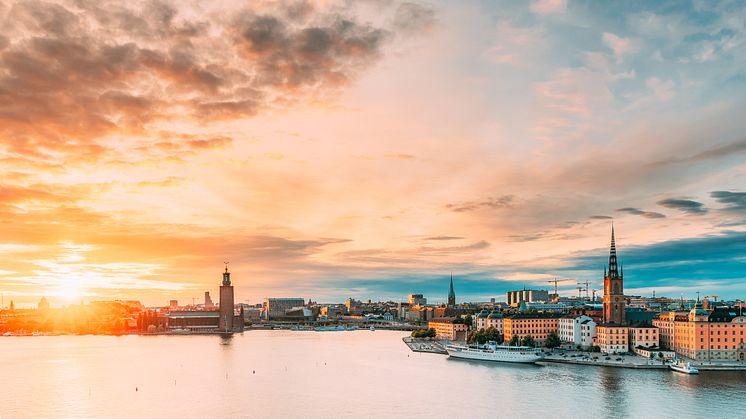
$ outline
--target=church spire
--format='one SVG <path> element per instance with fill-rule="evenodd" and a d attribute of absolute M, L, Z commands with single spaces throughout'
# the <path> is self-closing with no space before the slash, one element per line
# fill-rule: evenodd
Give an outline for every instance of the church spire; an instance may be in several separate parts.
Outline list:
<path fill-rule="evenodd" d="M 448 296 L 448 305 L 452 305 L 451 306 L 455 305 L 455 293 L 453 285 L 453 277 L 451 272 L 449 291 Z"/>
<path fill-rule="evenodd" d="M 618 278 L 619 274 L 617 264 L 617 260 L 615 239 L 614 227 L 612 223 L 611 241 L 609 262 L 608 273 L 609 277 L 614 278 Z"/>

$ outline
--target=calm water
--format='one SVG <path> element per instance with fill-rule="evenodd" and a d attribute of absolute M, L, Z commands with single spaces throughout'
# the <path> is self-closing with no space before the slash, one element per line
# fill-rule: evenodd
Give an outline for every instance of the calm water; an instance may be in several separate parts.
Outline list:
<path fill-rule="evenodd" d="M 0 418 L 23 417 L 405 417 L 665 417 L 746 416 L 746 373 L 705 372 L 698 376 L 687 376 L 666 371 L 646 371 L 578 366 L 517 366 L 450 360 L 440 355 L 412 353 L 401 341 L 402 331 L 310 332 L 251 331 L 226 340 L 216 336 L 133 336 L 119 337 L 85 336 L 0 338 Z"/>

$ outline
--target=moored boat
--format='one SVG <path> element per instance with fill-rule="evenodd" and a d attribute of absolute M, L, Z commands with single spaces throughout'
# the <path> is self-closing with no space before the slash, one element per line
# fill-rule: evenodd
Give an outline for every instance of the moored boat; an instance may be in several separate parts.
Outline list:
<path fill-rule="evenodd" d="M 490 342 L 484 345 L 474 346 L 446 345 L 445 348 L 450 357 L 464 359 L 487 361 L 517 363 L 534 363 L 543 359 L 543 354 L 541 349 L 527 346 L 514 346 L 498 345 L 494 342 Z"/>
<path fill-rule="evenodd" d="M 358 326 L 352 326 L 346 327 L 342 325 L 337 325 L 339 326 L 318 326 L 313 329 L 315 331 L 353 331 L 358 329 Z"/>
<path fill-rule="evenodd" d="M 669 364 L 670 369 L 679 372 L 687 374 L 698 374 L 698 369 L 692 366 L 689 362 L 685 362 L 680 360 L 675 360 Z"/>

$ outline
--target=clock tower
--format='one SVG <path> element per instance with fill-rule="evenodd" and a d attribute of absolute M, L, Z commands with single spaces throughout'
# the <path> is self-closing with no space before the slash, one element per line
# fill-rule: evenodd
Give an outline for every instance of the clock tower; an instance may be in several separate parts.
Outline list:
<path fill-rule="evenodd" d="M 220 299 L 219 304 L 219 332 L 232 332 L 234 327 L 233 323 L 234 317 L 234 290 L 231 283 L 230 274 L 227 267 L 228 263 L 226 262 L 225 272 L 224 273 L 219 295 Z"/>

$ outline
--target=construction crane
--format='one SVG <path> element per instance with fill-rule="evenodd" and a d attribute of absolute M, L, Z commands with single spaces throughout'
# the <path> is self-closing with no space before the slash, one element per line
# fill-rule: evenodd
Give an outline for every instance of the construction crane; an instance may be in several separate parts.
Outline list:
<path fill-rule="evenodd" d="M 582 292 L 584 288 L 582 287 L 578 287 L 575 289 L 577 289 L 579 293 L 578 292 L 578 297 L 579 299 L 582 298 Z"/>
<path fill-rule="evenodd" d="M 555 296 L 558 296 L 558 283 L 560 282 L 556 277 L 552 280 L 547 281 L 554 284 L 554 292 Z"/>
<path fill-rule="evenodd" d="M 589 281 L 586 280 L 585 282 L 579 282 L 576 284 L 581 285 L 585 285 L 586 297 L 586 298 L 590 298 L 589 293 L 589 285 L 590 285 Z"/>
<path fill-rule="evenodd" d="M 716 302 L 719 297 L 720 296 L 714 295 L 712 296 L 705 296 L 703 299 L 703 308 L 706 310 L 710 309 L 709 308 L 709 298 L 714 298 L 715 302 Z"/>
<path fill-rule="evenodd" d="M 594 289 L 592 291 L 593 298 L 592 302 L 595 303 L 596 297 L 596 292 L 600 290 Z"/>

